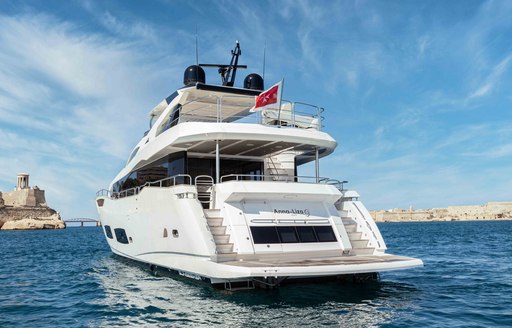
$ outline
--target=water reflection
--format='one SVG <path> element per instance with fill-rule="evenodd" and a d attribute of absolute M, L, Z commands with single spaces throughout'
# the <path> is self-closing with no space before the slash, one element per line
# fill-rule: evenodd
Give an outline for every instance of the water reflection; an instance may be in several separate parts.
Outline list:
<path fill-rule="evenodd" d="M 90 273 L 92 278 L 100 282 L 104 297 L 98 297 L 94 305 L 102 313 L 101 320 L 89 323 L 94 326 L 131 325 L 174 326 L 228 326 L 232 327 L 247 326 L 278 326 L 285 327 L 329 325 L 347 325 L 357 327 L 369 327 L 391 322 L 414 309 L 421 292 L 411 285 L 387 281 L 373 282 L 361 284 L 332 282 L 317 284 L 288 285 L 275 290 L 256 290 L 228 293 L 215 290 L 208 285 L 177 277 L 156 277 L 140 267 L 124 262 L 113 256 L 108 256 L 97 261 Z"/>

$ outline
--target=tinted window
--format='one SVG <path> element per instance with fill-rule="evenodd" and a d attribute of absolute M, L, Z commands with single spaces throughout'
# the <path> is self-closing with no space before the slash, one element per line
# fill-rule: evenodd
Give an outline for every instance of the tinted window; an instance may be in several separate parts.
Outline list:
<path fill-rule="evenodd" d="M 220 176 L 223 176 L 231 174 L 244 174 L 252 175 L 244 178 L 248 180 L 257 180 L 262 178 L 255 175 L 261 175 L 263 171 L 263 162 L 257 162 L 237 160 L 229 160 L 221 159 L 220 166 L 221 169 Z M 187 173 L 194 178 L 199 175 L 204 175 L 215 176 L 215 159 L 199 158 L 188 158 L 187 166 Z"/>
<path fill-rule="evenodd" d="M 113 186 L 113 191 L 118 192 L 143 185 L 147 182 L 157 181 L 172 176 L 185 173 L 186 159 L 186 152 L 177 152 L 179 153 L 174 153 L 152 163 L 136 171 L 132 172 L 118 181 Z M 177 178 L 175 183 L 184 183 L 184 179 Z M 171 180 L 167 180 L 166 183 L 170 184 Z"/>
<path fill-rule="evenodd" d="M 295 229 L 295 227 L 277 227 L 277 229 L 281 243 L 297 243 L 299 242 Z"/>
<path fill-rule="evenodd" d="M 127 164 L 134 158 L 137 153 L 139 149 L 139 147 L 136 147 L 132 152 L 128 159 Z"/>
<path fill-rule="evenodd" d="M 336 242 L 337 240 L 335 235 L 331 226 L 299 226 L 277 227 L 274 226 L 270 227 L 251 227 L 252 236 L 255 244 L 266 244 L 289 243 L 303 243 L 326 242 Z"/>
<path fill-rule="evenodd" d="M 111 230 L 110 226 L 106 225 L 107 226 L 104 226 L 105 233 L 106 235 L 109 239 L 113 239 L 112 231 Z"/>
<path fill-rule="evenodd" d="M 309 226 L 297 226 L 296 228 L 299 238 L 300 242 L 304 243 L 317 242 L 317 240 L 313 227 Z"/>
<path fill-rule="evenodd" d="M 314 228 L 319 242 L 333 242 L 337 241 L 331 226 L 315 226 Z"/>
<path fill-rule="evenodd" d="M 178 96 L 178 92 L 176 90 L 175 92 L 171 94 L 171 95 L 166 98 L 167 105 L 168 104 L 170 104 L 174 98 L 176 98 Z"/>
<path fill-rule="evenodd" d="M 253 238 L 255 244 L 273 244 L 280 243 L 280 241 L 275 227 L 251 227 L 251 230 Z"/>
<path fill-rule="evenodd" d="M 119 228 L 115 228 L 117 229 L 114 229 L 114 234 L 115 232 L 116 239 L 119 243 L 128 244 L 128 239 L 124 229 Z"/>
<path fill-rule="evenodd" d="M 170 128 L 178 123 L 179 116 L 181 108 L 181 104 L 177 104 L 173 109 L 169 115 L 164 121 L 157 132 L 157 135 L 159 135 Z"/>

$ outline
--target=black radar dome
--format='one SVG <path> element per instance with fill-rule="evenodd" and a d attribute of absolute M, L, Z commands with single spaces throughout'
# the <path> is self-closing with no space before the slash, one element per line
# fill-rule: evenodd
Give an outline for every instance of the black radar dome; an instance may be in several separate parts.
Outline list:
<path fill-rule="evenodd" d="M 194 85 L 198 82 L 201 83 L 205 83 L 205 74 L 204 69 L 197 65 L 192 65 L 187 68 L 186 69 L 184 73 L 184 84 L 188 86 L 190 85 Z"/>
<path fill-rule="evenodd" d="M 247 89 L 260 90 L 264 90 L 264 82 L 263 78 L 259 75 L 255 73 L 252 73 L 247 76 L 244 80 L 244 88 Z"/>

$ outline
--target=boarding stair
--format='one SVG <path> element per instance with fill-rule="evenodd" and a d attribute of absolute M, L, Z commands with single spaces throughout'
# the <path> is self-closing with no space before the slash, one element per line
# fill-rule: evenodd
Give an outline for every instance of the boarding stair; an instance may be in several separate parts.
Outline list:
<path fill-rule="evenodd" d="M 367 245 L 369 245 L 369 238 L 364 235 L 357 223 L 352 217 L 346 216 L 342 216 L 341 218 L 350 241 L 352 248 L 349 255 L 370 255 L 374 254 L 375 248 Z"/>
<path fill-rule="evenodd" d="M 268 156 L 265 161 L 265 175 L 269 175 L 271 176 L 273 181 L 284 181 L 288 179 L 289 173 L 289 169 L 285 168 L 286 164 L 276 157 L 272 156 Z"/>
<path fill-rule="evenodd" d="M 236 254 L 233 250 L 233 243 L 230 243 L 230 235 L 227 231 L 227 228 L 224 224 L 224 219 L 220 213 L 220 209 L 205 209 L 204 211 L 208 226 L 209 229 L 212 234 L 216 247 L 216 261 L 225 261 L 232 260 L 236 258 Z"/>

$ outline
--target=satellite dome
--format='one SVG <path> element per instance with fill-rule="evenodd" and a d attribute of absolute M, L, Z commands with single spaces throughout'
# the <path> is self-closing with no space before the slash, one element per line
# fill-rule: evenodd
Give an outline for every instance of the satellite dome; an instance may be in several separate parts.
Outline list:
<path fill-rule="evenodd" d="M 188 67 L 187 67 L 184 73 L 184 84 L 187 86 L 194 85 L 199 82 L 200 83 L 205 83 L 205 73 L 203 69 L 200 66 L 196 65 L 192 65 Z"/>
<path fill-rule="evenodd" d="M 244 80 L 244 89 L 260 90 L 264 90 L 264 82 L 263 78 L 259 75 L 255 73 L 252 73 L 247 76 Z"/>

